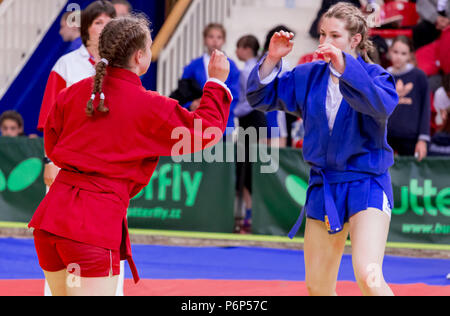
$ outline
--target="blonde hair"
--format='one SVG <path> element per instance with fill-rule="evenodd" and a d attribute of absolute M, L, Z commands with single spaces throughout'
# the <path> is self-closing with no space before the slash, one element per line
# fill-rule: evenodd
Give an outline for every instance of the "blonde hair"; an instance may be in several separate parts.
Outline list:
<path fill-rule="evenodd" d="M 360 43 L 356 49 L 358 54 L 368 63 L 373 63 L 369 56 L 369 55 L 374 49 L 374 44 L 370 41 L 369 36 L 369 25 L 366 18 L 363 14 L 360 9 L 353 5 L 348 3 L 340 2 L 329 9 L 327 13 L 325 13 L 324 18 L 334 18 L 345 21 L 347 31 L 349 31 L 352 37 L 358 34 L 360 34 L 362 38 Z"/>

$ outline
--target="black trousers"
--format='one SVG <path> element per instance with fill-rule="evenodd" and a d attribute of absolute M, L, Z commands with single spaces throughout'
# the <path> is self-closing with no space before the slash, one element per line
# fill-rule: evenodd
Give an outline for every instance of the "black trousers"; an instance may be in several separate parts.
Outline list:
<path fill-rule="evenodd" d="M 239 192 L 243 192 L 244 187 L 248 189 L 251 194 L 252 190 L 252 165 L 250 162 L 250 144 L 251 146 L 249 135 L 244 137 L 238 137 L 238 145 L 241 149 L 245 149 L 245 162 L 237 162 L 236 167 L 236 190 Z M 255 128 L 257 132 L 257 140 L 259 143 L 260 137 L 259 132 L 259 128 L 267 128 L 267 122 L 265 114 L 262 112 L 257 111 L 253 111 L 247 115 L 243 117 L 239 118 L 240 126 L 245 130 L 251 127 Z"/>
<path fill-rule="evenodd" d="M 388 137 L 388 142 L 389 144 L 394 150 L 397 153 L 401 156 L 415 156 L 415 149 L 418 142 L 418 139 L 412 139 L 393 137 Z"/>

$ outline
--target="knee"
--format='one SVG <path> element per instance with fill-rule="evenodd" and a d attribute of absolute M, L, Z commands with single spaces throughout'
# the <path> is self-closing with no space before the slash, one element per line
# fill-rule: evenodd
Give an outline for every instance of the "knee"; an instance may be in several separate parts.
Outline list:
<path fill-rule="evenodd" d="M 306 283 L 307 290 L 309 295 L 312 296 L 335 296 L 336 294 L 336 290 L 335 285 L 331 284 L 325 284 L 318 281 L 315 282 L 307 280 Z"/>
<path fill-rule="evenodd" d="M 359 285 L 369 289 L 380 288 L 385 283 L 381 264 L 376 263 L 360 262 L 355 264 L 354 265 L 354 269 L 355 277 Z"/>

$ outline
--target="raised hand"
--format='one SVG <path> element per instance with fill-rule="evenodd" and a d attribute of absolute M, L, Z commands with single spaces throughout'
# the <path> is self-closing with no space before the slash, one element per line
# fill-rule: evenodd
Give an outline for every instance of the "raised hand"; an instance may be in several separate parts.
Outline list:
<path fill-rule="evenodd" d="M 230 71 L 230 64 L 226 56 L 221 52 L 217 50 L 216 50 L 212 53 L 208 69 L 209 77 L 217 79 L 225 83 L 228 78 Z"/>
<path fill-rule="evenodd" d="M 345 60 L 342 51 L 338 48 L 329 43 L 325 43 L 320 45 L 319 46 L 315 53 L 319 56 L 323 56 L 324 60 L 329 63 L 330 62 L 331 62 L 333 66 L 339 73 L 343 74 L 345 70 L 346 65 L 345 64 Z"/>
<path fill-rule="evenodd" d="M 281 31 L 274 34 L 271 40 L 267 57 L 266 58 L 260 69 L 260 78 L 263 79 L 267 77 L 275 68 L 282 58 L 288 55 L 293 49 L 294 44 L 292 40 L 295 34 Z"/>
<path fill-rule="evenodd" d="M 289 54 L 293 49 L 294 44 L 292 40 L 295 34 L 281 31 L 274 34 L 271 40 L 270 44 L 267 58 L 274 61 L 278 61 Z"/>

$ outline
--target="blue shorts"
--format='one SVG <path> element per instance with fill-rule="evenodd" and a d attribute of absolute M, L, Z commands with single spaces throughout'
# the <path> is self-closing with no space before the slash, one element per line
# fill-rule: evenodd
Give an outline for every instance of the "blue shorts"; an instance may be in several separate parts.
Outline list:
<path fill-rule="evenodd" d="M 369 178 L 364 180 L 335 184 L 331 184 L 330 186 L 336 206 L 341 224 L 348 223 L 350 218 L 355 215 L 370 208 L 374 208 L 386 213 L 390 218 L 392 214 L 392 207 L 386 194 L 378 182 L 374 178 Z M 325 222 L 325 218 L 326 214 L 324 204 L 323 190 L 321 186 L 316 186 L 311 188 L 310 195 L 306 207 L 306 215 L 308 218 Z"/>

